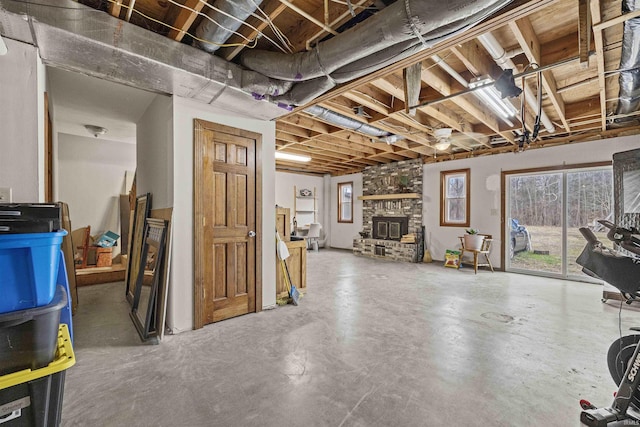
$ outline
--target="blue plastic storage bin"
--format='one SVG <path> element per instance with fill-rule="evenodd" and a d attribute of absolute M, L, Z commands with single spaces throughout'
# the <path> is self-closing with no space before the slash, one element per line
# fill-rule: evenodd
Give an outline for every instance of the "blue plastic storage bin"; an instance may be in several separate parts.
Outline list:
<path fill-rule="evenodd" d="M 37 233 L 0 235 L 0 296 L 0 313 L 4 313 L 46 305 L 52 302 L 56 288 L 56 280 L 58 272 L 60 247 L 63 237 L 68 233 L 64 230 L 48 233 Z"/>

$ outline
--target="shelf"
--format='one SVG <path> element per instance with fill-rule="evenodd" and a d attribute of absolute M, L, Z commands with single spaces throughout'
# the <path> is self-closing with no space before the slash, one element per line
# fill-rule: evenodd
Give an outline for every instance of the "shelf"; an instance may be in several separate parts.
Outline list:
<path fill-rule="evenodd" d="M 379 200 L 402 199 L 416 199 L 420 197 L 417 193 L 403 193 L 399 194 L 384 194 L 376 195 L 358 196 L 358 200 Z"/>
<path fill-rule="evenodd" d="M 293 206 L 293 214 L 296 216 L 303 216 L 305 220 L 310 222 L 310 215 L 313 215 L 313 222 L 317 222 L 318 203 L 317 196 L 317 189 L 315 186 L 313 190 L 309 189 L 308 190 L 313 192 L 309 195 L 301 195 L 299 191 L 298 192 L 298 187 L 294 185 L 293 189 L 294 193 Z"/>

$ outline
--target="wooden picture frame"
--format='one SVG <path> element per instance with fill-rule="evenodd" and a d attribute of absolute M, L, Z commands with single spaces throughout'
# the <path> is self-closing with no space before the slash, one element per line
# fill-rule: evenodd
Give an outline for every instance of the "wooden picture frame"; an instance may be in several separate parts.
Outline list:
<path fill-rule="evenodd" d="M 149 216 L 151 204 L 151 193 L 137 197 L 135 206 L 132 230 L 130 237 L 130 243 L 128 253 L 128 263 L 127 272 L 125 280 L 126 288 L 126 297 L 130 304 L 133 304 L 135 292 L 136 282 L 138 276 L 142 251 L 145 226 L 145 219 Z"/>
<path fill-rule="evenodd" d="M 166 226 L 164 250 L 162 275 L 160 279 L 157 295 L 156 308 L 157 312 L 156 317 L 156 323 L 157 335 L 160 340 L 164 339 L 166 315 L 168 287 L 171 261 L 172 224 L 172 217 L 173 207 L 151 210 L 150 218 L 162 219 L 167 222 Z"/>
<path fill-rule="evenodd" d="M 160 219 L 146 218 L 143 247 L 140 266 L 137 277 L 133 303 L 130 316 L 142 340 L 146 341 L 155 336 L 157 344 L 158 329 L 156 320 L 158 315 L 157 302 L 160 281 L 164 271 L 164 247 L 167 228 L 167 221 Z M 152 278 L 149 285 L 145 284 L 148 275 Z M 149 274 L 147 275 L 147 265 L 150 265 Z"/>

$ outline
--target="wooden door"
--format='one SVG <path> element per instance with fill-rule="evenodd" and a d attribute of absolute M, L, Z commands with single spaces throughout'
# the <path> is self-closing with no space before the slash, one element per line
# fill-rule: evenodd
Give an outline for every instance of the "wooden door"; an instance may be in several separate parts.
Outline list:
<path fill-rule="evenodd" d="M 194 228 L 195 256 L 195 327 L 260 310 L 261 295 L 259 283 L 260 247 L 260 218 L 261 206 L 259 202 L 259 153 L 261 138 L 259 134 L 212 123 L 195 120 Z"/>

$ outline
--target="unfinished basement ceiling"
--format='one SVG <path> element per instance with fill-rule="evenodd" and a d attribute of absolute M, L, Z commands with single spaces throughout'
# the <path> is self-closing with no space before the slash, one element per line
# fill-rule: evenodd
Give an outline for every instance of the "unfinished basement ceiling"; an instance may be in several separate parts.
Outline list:
<path fill-rule="evenodd" d="M 366 166 L 419 157 L 429 162 L 519 150 L 522 96 L 511 99 L 516 116 L 505 121 L 475 93 L 469 93 L 466 84 L 485 75 L 497 80 L 503 68 L 513 68 L 516 75 L 536 64 L 545 69 L 541 74 L 543 116 L 539 136 L 522 147 L 526 149 L 639 133 L 637 108 L 623 115 L 619 123 L 613 124 L 619 97 L 619 72 L 624 22 L 629 18 L 640 21 L 638 10 L 622 15 L 621 2 L 609 0 L 513 1 L 473 27 L 354 81 L 339 84 L 307 105 L 300 105 L 276 121 L 277 150 L 312 158 L 307 164 L 277 160 L 277 170 L 338 175 L 360 171 Z M 252 4 L 260 4 L 260 9 L 246 18 L 244 24 L 212 54 L 226 60 L 248 64 L 268 51 L 304 52 L 326 37 L 345 31 L 344 23 L 362 21 L 358 26 L 366 26 L 372 15 L 393 7 L 393 1 L 355 0 L 248 0 Z M 192 44 L 206 13 L 214 13 L 209 4 L 224 7 L 225 1 L 173 0 L 82 0 L 85 4 L 177 41 Z M 417 102 L 406 103 L 404 69 L 419 63 Z M 524 121 L 532 132 L 537 111 L 534 103 L 525 102 Z M 537 97 L 538 82 L 535 73 L 526 77 L 528 102 Z M 307 108 L 315 105 L 343 116 L 339 123 Z M 388 137 L 375 137 L 357 130 L 358 123 L 365 123 Z M 449 146 L 440 150 L 435 148 L 436 142 L 446 142 Z M 504 50 L 509 58 L 494 60 Z M 413 114 L 405 110 L 420 105 Z M 516 77 L 516 85 L 521 86 L 521 79 Z"/>

